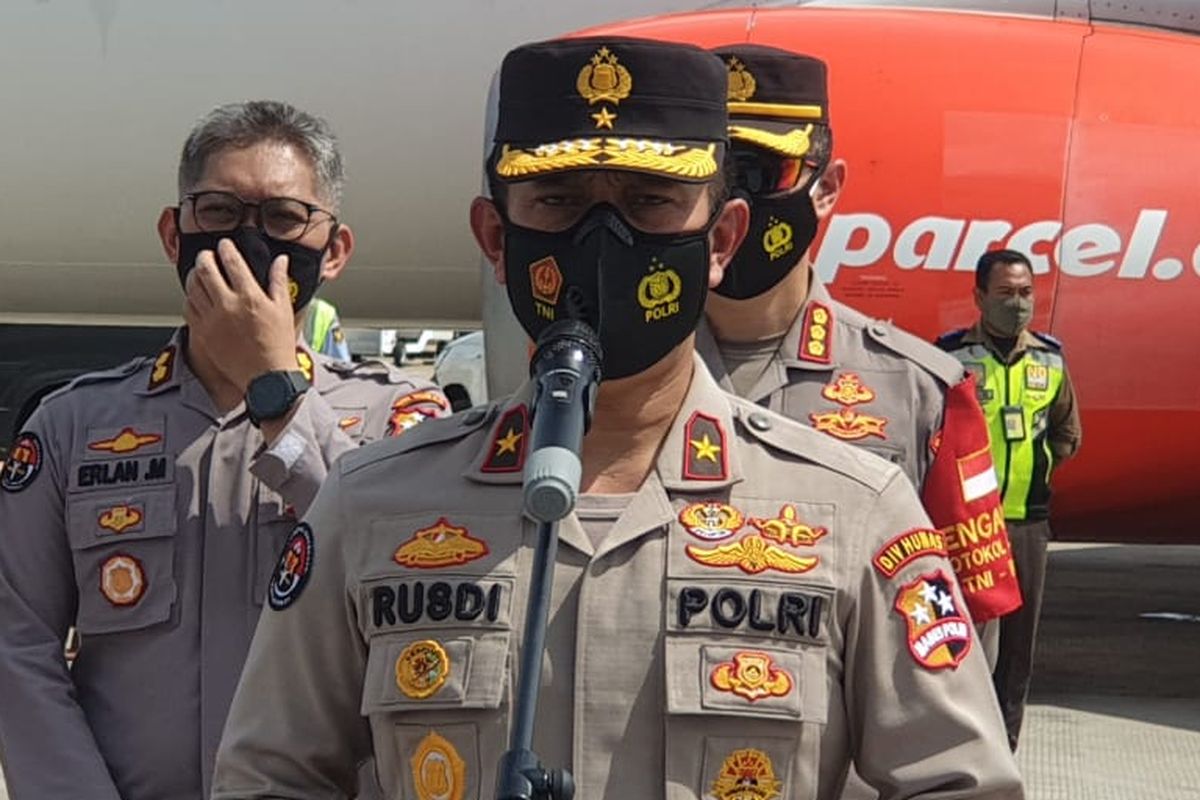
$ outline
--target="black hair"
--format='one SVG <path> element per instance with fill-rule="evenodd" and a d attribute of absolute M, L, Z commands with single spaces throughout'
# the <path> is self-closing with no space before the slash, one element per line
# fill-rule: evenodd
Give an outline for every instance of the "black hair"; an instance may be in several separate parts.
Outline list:
<path fill-rule="evenodd" d="M 993 268 L 998 264 L 1022 264 L 1029 270 L 1032 278 L 1033 272 L 1031 263 L 1027 256 L 1018 251 L 1009 249 L 1001 249 L 987 252 L 979 258 L 976 268 L 975 283 L 977 289 L 986 293 Z"/>

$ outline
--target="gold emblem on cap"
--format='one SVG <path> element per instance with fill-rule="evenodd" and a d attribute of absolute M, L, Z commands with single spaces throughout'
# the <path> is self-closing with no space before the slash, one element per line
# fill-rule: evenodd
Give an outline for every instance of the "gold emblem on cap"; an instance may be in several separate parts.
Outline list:
<path fill-rule="evenodd" d="M 420 743 L 410 762 L 414 787 L 420 800 L 462 800 L 466 787 L 466 764 L 450 741 L 431 731 Z"/>
<path fill-rule="evenodd" d="M 615 105 L 629 96 L 632 88 L 632 78 L 628 69 L 619 63 L 617 57 L 606 47 L 601 47 L 578 74 L 576 87 L 579 94 L 591 105 L 600 102 L 609 102 Z M 596 123 L 596 129 L 612 129 L 617 115 L 608 108 L 602 106 L 599 111 L 590 115 Z"/>
<path fill-rule="evenodd" d="M 417 699 L 427 698 L 435 694 L 445 683 L 449 675 L 451 664 L 447 653 L 439 642 L 432 640 L 420 640 L 407 645 L 397 659 L 395 666 L 395 679 L 398 687 L 406 696 Z"/>
<path fill-rule="evenodd" d="M 728 62 L 728 89 L 727 100 L 732 101 L 745 101 L 753 97 L 757 87 L 756 80 L 742 61 L 735 56 L 731 56 Z"/>

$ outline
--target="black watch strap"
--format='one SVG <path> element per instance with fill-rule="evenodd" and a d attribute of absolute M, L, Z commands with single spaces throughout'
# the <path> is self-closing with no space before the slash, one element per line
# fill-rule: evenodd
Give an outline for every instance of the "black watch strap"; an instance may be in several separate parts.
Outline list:
<path fill-rule="evenodd" d="M 276 370 L 259 375 L 250 382 L 245 397 L 247 413 L 252 424 L 259 427 L 262 422 L 280 418 L 288 413 L 296 401 L 311 385 L 303 373 L 297 370 Z"/>

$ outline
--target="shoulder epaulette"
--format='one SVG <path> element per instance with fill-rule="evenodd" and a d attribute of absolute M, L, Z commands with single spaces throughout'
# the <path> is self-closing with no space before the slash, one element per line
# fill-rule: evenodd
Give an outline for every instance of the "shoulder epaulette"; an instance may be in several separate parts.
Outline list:
<path fill-rule="evenodd" d="M 1047 333 L 1035 331 L 1030 331 L 1034 336 L 1043 342 L 1058 350 L 1063 350 L 1063 344 L 1059 339 Z"/>
<path fill-rule="evenodd" d="M 969 330 L 969 328 L 961 328 L 946 333 L 940 336 L 935 340 L 935 344 L 938 348 L 948 351 L 956 349 L 961 343 L 963 338 Z"/>
<path fill-rule="evenodd" d="M 142 356 L 134 359 L 112 368 L 84 373 L 75 377 L 63 386 L 46 395 L 43 401 L 48 401 L 83 386 L 118 381 L 126 378 L 138 372 L 152 363 L 155 358 Z"/>
<path fill-rule="evenodd" d="M 343 377 L 371 378 L 390 383 L 414 382 L 399 369 L 381 360 L 369 359 L 359 362 L 347 362 L 321 356 L 322 363 L 325 368 Z"/>
<path fill-rule="evenodd" d="M 749 435 L 773 448 L 831 469 L 877 493 L 883 490 L 899 470 L 888 461 L 862 448 L 840 442 L 803 424 L 738 397 L 730 397 L 735 417 Z"/>
<path fill-rule="evenodd" d="M 346 475 L 371 464 L 433 445 L 460 439 L 489 423 L 495 416 L 498 407 L 495 403 L 466 410 L 448 417 L 427 419 L 399 437 L 377 440 L 345 454 L 339 461 L 341 474 Z"/>
<path fill-rule="evenodd" d="M 959 361 L 936 347 L 906 331 L 886 322 L 876 320 L 865 328 L 873 341 L 923 368 L 949 387 L 956 384 L 963 379 L 963 367 Z"/>

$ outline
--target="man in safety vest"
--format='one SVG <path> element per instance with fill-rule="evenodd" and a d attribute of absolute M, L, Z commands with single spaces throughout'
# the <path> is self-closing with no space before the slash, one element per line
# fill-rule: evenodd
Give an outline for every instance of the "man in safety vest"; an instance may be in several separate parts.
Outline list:
<path fill-rule="evenodd" d="M 945 334 L 936 342 L 976 375 L 980 403 L 988 423 L 992 457 L 997 472 L 1024 605 L 1001 621 L 1000 650 L 994 678 L 1011 745 L 1015 751 L 1029 685 L 1035 640 L 1045 574 L 1051 475 L 1056 466 L 1076 453 L 1081 441 L 1081 427 L 1075 393 L 1067 370 L 1061 343 L 1051 336 L 1027 329 L 1035 306 L 1031 263 L 1025 255 L 1012 250 L 998 250 L 984 254 L 977 263 L 975 301 L 981 315 L 975 326 Z"/>

